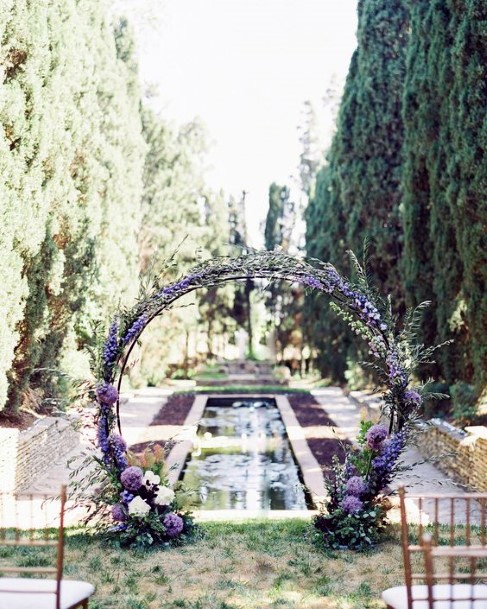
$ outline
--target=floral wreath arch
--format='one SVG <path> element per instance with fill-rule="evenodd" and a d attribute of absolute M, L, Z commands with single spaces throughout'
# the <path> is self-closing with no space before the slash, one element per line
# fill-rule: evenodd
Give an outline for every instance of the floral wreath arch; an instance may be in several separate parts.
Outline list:
<path fill-rule="evenodd" d="M 178 281 L 162 286 L 158 280 L 142 290 L 137 303 L 131 309 L 123 309 L 116 315 L 98 352 L 93 353 L 93 371 L 97 379 L 95 390 L 97 405 L 97 443 L 101 453 L 99 463 L 118 486 L 122 503 L 116 504 L 112 511 L 113 518 L 121 524 L 116 525 L 121 531 L 127 528 L 127 506 L 134 505 L 133 494 L 142 483 L 142 473 L 129 464 L 126 444 L 122 437 L 119 396 L 122 378 L 132 351 L 144 330 L 154 318 L 160 315 L 178 299 L 199 288 L 218 286 L 228 281 L 252 278 L 259 278 L 299 283 L 306 288 L 329 295 L 334 309 L 368 345 L 371 361 L 367 365 L 376 370 L 384 382 L 383 411 L 389 419 L 389 429 L 378 430 L 379 441 L 372 430 L 371 441 L 377 444 L 370 455 L 369 469 L 373 456 L 392 461 L 383 465 L 391 475 L 399 454 L 405 446 L 405 436 L 410 421 L 414 419 L 423 401 L 422 388 L 408 388 L 410 376 L 419 363 L 428 362 L 434 349 L 415 345 L 415 331 L 422 305 L 406 318 L 401 328 L 397 329 L 389 302 L 384 302 L 368 285 L 365 272 L 351 253 L 357 276 L 354 283 L 339 274 L 333 265 L 315 260 L 308 261 L 280 253 L 263 251 L 234 258 L 216 258 L 201 263 Z M 158 482 L 150 473 L 145 488 L 153 491 L 150 500 L 142 498 L 139 502 L 148 513 L 147 500 L 158 510 L 155 492 Z M 389 433 L 392 455 L 388 457 L 381 456 L 377 448 Z M 346 462 L 342 474 L 347 479 L 356 477 Z M 154 526 L 148 528 L 150 538 L 154 538 Z M 161 534 L 154 539 L 168 539 Z M 143 513 L 135 513 L 139 518 L 147 515 Z M 362 444 L 367 440 L 364 434 Z"/>

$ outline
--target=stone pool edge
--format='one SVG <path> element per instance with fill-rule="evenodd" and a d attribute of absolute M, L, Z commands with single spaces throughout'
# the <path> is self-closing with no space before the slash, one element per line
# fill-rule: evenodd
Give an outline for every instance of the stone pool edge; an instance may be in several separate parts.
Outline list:
<path fill-rule="evenodd" d="M 297 419 L 287 397 L 283 395 L 270 395 L 252 394 L 253 398 L 269 398 L 274 399 L 280 412 L 293 453 L 295 459 L 298 465 L 304 482 L 316 510 L 320 508 L 327 495 L 322 470 L 307 443 L 304 431 Z M 168 479 L 171 485 L 175 484 L 179 479 L 187 459 L 192 450 L 198 426 L 208 399 L 221 397 L 220 394 L 197 395 L 187 416 L 177 442 L 170 452 L 166 460 L 169 471 Z M 295 517 L 303 516 L 303 510 L 282 510 Z M 242 514 L 241 517 L 245 518 L 263 516 L 262 512 L 254 514 Z M 237 394 L 226 394 L 225 398 L 236 398 L 249 397 Z M 305 515 L 312 515 L 314 510 L 306 510 Z M 198 514 L 206 515 L 206 510 L 198 510 Z M 228 518 L 234 519 L 235 509 Z M 218 509 L 211 512 L 217 517 Z M 265 511 L 266 517 L 273 511 Z M 281 510 L 275 510 L 277 518 L 278 514 Z M 224 510 L 225 514 L 230 511 Z"/>

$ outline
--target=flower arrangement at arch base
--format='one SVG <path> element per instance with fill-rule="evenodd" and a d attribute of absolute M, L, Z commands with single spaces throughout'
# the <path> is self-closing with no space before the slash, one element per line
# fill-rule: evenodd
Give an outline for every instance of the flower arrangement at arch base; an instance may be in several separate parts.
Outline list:
<path fill-rule="evenodd" d="M 407 431 L 404 429 L 390 436 L 385 425 L 362 421 L 357 446 L 349 449 L 344 462 L 340 463 L 335 459 L 329 476 L 325 481 L 328 494 L 328 499 L 320 512 L 314 519 L 318 539 L 327 547 L 334 549 L 344 548 L 362 550 L 375 545 L 380 541 L 388 525 L 387 514 L 391 506 L 388 486 L 395 476 L 408 468 L 400 462 L 400 457 L 407 444 Z"/>
<path fill-rule="evenodd" d="M 97 441 L 102 457 L 95 457 L 98 467 L 95 480 L 99 483 L 94 499 L 95 507 L 93 515 L 98 517 L 97 526 L 105 534 L 117 540 L 122 546 L 147 547 L 154 545 L 173 545 L 187 542 L 195 536 L 197 529 L 187 505 L 188 495 L 179 483 L 174 489 L 169 486 L 164 449 L 158 444 L 138 455 L 128 452 L 126 442 L 120 435 L 113 432 L 109 433 L 115 416 L 114 407 L 118 399 L 118 393 L 115 387 L 105 382 L 99 385 L 96 390 L 96 396 L 100 406 L 97 423 Z"/>

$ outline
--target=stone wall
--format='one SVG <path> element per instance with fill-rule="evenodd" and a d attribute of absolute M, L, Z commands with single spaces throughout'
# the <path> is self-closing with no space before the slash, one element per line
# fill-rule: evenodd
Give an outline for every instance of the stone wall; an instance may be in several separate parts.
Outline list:
<path fill-rule="evenodd" d="M 20 491 L 29 486 L 33 481 L 58 460 L 65 456 L 79 444 L 79 434 L 76 430 L 73 421 L 52 417 L 47 417 L 38 421 L 30 428 L 24 431 L 20 431 L 16 429 L 0 428 L 0 479 L 1 491 L 5 492 Z"/>
<path fill-rule="evenodd" d="M 419 434 L 418 447 L 421 453 L 426 457 L 434 457 L 439 459 L 435 462 L 435 466 L 472 490 L 481 491 L 487 491 L 487 427 L 483 426 L 473 427 L 467 427 L 465 431 L 459 429 L 439 419 L 433 419 L 425 427 L 424 433 Z"/>

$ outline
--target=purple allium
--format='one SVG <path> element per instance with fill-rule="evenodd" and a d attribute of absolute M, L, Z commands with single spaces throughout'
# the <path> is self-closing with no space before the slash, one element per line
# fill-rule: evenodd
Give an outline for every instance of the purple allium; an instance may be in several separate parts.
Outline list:
<path fill-rule="evenodd" d="M 413 390 L 409 390 L 404 393 L 404 397 L 406 401 L 411 403 L 415 405 L 420 405 L 422 401 L 422 399 L 421 395 L 417 392 Z"/>
<path fill-rule="evenodd" d="M 361 500 L 356 497 L 352 495 L 348 495 L 342 500 L 341 505 L 342 509 L 349 514 L 359 512 L 363 508 L 363 504 Z"/>
<path fill-rule="evenodd" d="M 388 434 L 387 430 L 385 426 L 380 424 L 376 424 L 369 429 L 366 434 L 366 442 L 368 447 L 373 450 L 378 450 L 381 444 L 386 438 Z"/>
<path fill-rule="evenodd" d="M 96 394 L 98 399 L 100 403 L 108 405 L 112 405 L 118 400 L 119 396 L 117 389 L 109 383 L 105 382 L 96 388 Z"/>
<path fill-rule="evenodd" d="M 182 532 L 184 525 L 183 519 L 178 515 L 170 511 L 165 517 L 163 521 L 167 536 L 171 538 L 175 538 Z"/>
<path fill-rule="evenodd" d="M 110 368 L 115 363 L 118 353 L 118 337 L 119 323 L 118 318 L 115 318 L 110 327 L 109 331 L 108 336 L 105 342 L 103 352 L 103 361 L 106 367 Z"/>
<path fill-rule="evenodd" d="M 345 486 L 345 491 L 347 495 L 351 495 L 357 497 L 359 497 L 368 491 L 368 486 L 361 476 L 352 476 L 347 482 Z"/>
<path fill-rule="evenodd" d="M 121 503 L 116 503 L 118 504 L 113 505 L 111 511 L 113 520 L 117 521 L 118 522 L 124 522 L 127 518 L 127 514 L 124 507 Z"/>
<path fill-rule="evenodd" d="M 147 322 L 147 316 L 144 314 L 134 321 L 125 334 L 123 338 L 123 343 L 126 344 L 130 343 L 134 338 L 138 337 L 141 332 L 144 328 Z"/>
<path fill-rule="evenodd" d="M 121 482 L 125 489 L 135 492 L 141 488 L 143 481 L 143 472 L 141 468 L 136 466 L 130 466 L 125 469 L 122 473 L 120 478 Z"/>

